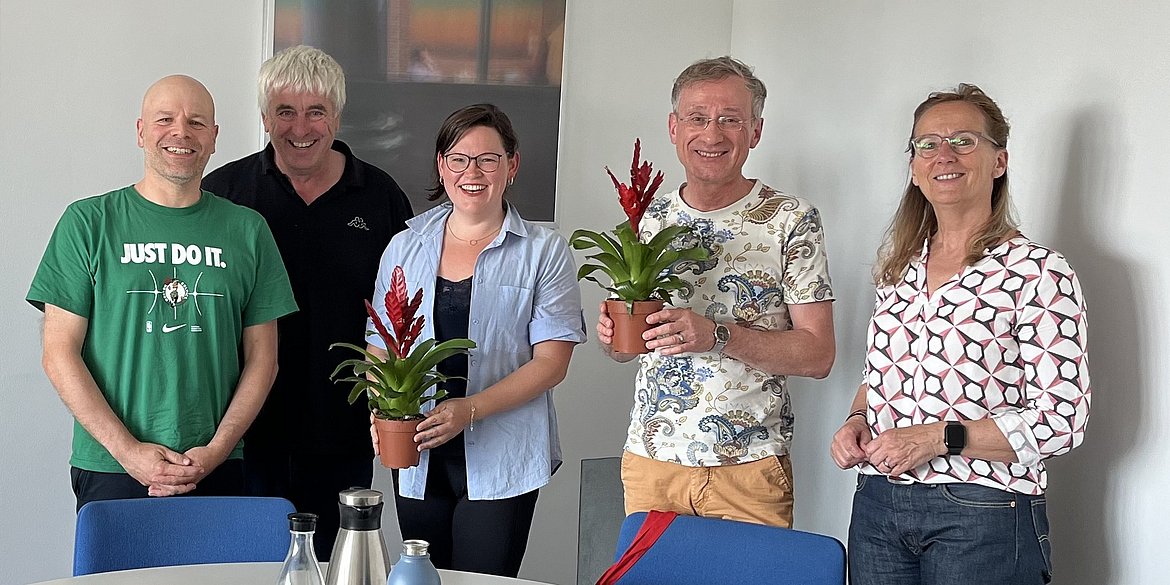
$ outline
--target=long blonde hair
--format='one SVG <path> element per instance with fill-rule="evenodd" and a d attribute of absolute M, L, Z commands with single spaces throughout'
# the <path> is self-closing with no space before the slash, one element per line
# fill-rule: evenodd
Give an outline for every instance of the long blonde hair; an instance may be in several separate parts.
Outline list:
<path fill-rule="evenodd" d="M 880 286 L 894 285 L 901 280 L 911 260 L 921 252 L 923 242 L 935 234 L 939 228 L 933 208 L 921 190 L 911 179 L 905 190 L 897 211 L 888 228 L 882 245 L 878 253 L 878 262 L 874 272 L 875 282 Z M 969 243 L 965 264 L 969 265 L 979 260 L 987 249 L 998 244 L 1019 229 L 1013 213 L 1008 190 L 1008 174 L 1006 168 L 1003 175 L 994 180 L 991 198 L 991 215 Z M 998 105 L 977 86 L 963 83 L 952 91 L 932 93 L 915 109 L 911 133 L 925 112 L 931 108 L 944 102 L 963 101 L 980 109 L 986 121 L 987 133 L 1002 148 L 1006 148 L 1010 127 Z M 914 156 L 914 148 L 908 148 L 912 160 Z"/>

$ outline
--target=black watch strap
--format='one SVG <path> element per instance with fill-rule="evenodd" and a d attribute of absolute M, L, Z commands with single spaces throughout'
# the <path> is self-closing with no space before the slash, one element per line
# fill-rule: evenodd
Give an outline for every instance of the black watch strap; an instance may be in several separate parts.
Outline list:
<path fill-rule="evenodd" d="M 960 421 L 949 421 L 944 430 L 944 443 L 947 448 L 947 455 L 960 455 L 967 443 L 967 429 Z"/>

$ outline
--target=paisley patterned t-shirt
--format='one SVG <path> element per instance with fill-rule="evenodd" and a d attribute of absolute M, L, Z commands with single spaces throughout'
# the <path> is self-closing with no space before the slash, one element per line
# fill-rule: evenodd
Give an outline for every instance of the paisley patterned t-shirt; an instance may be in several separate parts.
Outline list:
<path fill-rule="evenodd" d="M 704 246 L 710 253 L 708 261 L 681 261 L 670 269 L 690 285 L 676 293 L 671 306 L 689 308 L 712 320 L 760 330 L 786 330 L 792 328 L 788 305 L 833 300 L 821 221 L 818 211 L 804 199 L 776 191 L 757 181 L 751 191 L 739 201 L 722 209 L 703 213 L 688 206 L 677 191 L 653 199 L 639 228 L 643 242 L 670 225 L 690 225 L 693 231 L 674 242 L 681 247 Z M 626 450 L 637 455 L 689 466 L 711 466 L 744 463 L 787 453 L 793 430 L 793 418 L 785 376 L 770 374 L 714 351 L 665 357 L 655 352 L 641 356 Z"/>

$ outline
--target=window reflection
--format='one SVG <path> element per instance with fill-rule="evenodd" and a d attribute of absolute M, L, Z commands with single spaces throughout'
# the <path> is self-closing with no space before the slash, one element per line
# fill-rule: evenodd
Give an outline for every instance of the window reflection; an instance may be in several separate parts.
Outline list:
<path fill-rule="evenodd" d="M 346 45 L 365 52 L 364 56 L 344 60 L 362 64 L 358 72 L 346 67 L 348 76 L 360 75 L 364 79 L 403 80 L 426 82 L 477 83 L 540 86 L 560 86 L 564 31 L 565 0 L 360 0 L 342 3 L 325 0 L 276 0 L 274 51 L 299 44 L 319 46 L 342 61 L 342 57 L 327 48 Z"/>
<path fill-rule="evenodd" d="M 416 213 L 435 205 L 424 199 L 435 169 L 433 135 L 449 112 L 470 104 L 490 101 L 508 113 L 520 138 L 525 168 L 508 191 L 508 199 L 531 221 L 553 221 L 565 10 L 565 0 L 275 0 L 274 52 L 300 43 L 315 46 L 334 56 L 346 72 L 348 98 L 338 138 L 346 142 L 357 156 L 389 172 L 408 195 Z"/>

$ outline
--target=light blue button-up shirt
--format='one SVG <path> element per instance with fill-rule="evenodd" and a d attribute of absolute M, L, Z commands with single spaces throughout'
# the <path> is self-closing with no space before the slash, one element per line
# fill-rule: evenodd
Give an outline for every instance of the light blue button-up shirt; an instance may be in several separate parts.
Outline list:
<path fill-rule="evenodd" d="M 587 339 L 575 264 L 566 240 L 554 230 L 525 221 L 509 204 L 503 226 L 496 238 L 480 253 L 474 269 L 468 335 L 477 344 L 468 357 L 467 396 L 471 396 L 495 384 L 532 359 L 534 344 L 551 340 L 581 343 Z M 562 460 L 551 389 L 515 409 L 475 421 L 475 429 L 464 429 L 469 499 L 502 499 L 526 493 L 545 485 Z M 408 228 L 395 236 L 382 256 L 373 299 L 375 310 L 386 320 L 385 298 L 394 266 L 403 266 L 409 297 L 421 287 L 425 296 L 420 310 L 427 318 L 419 340 L 434 337 L 433 302 L 444 231 L 452 207 L 448 202 L 407 221 Z M 418 466 L 400 471 L 399 490 L 401 496 L 418 499 L 424 498 L 430 451 L 424 451 Z M 376 334 L 367 337 L 368 343 L 385 350 L 384 343 Z"/>

